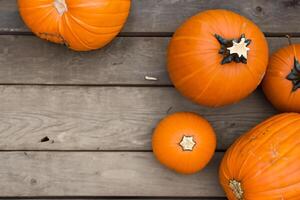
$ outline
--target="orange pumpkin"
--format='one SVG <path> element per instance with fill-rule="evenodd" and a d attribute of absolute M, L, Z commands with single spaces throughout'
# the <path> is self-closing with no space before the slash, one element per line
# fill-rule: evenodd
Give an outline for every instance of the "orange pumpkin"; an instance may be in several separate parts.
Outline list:
<path fill-rule="evenodd" d="M 19 10 L 22 18 L 31 31 L 41 38 L 57 43 L 64 44 L 73 50 L 82 51 L 94 50 L 102 47 L 108 43 L 119 33 L 127 18 L 130 7 L 130 0 L 18 0 Z"/>
<path fill-rule="evenodd" d="M 152 142 L 153 151 L 157 159 L 164 165 L 180 173 L 187 174 L 195 173 L 205 167 L 212 157 L 216 147 L 216 137 L 213 129 L 205 119 L 195 114 L 186 112 L 180 112 L 168 116 L 159 123 L 154 132 Z"/>
<path fill-rule="evenodd" d="M 300 56 L 300 44 L 295 45 L 290 45 L 277 51 L 271 56 L 269 64 L 266 75 L 263 82 L 263 90 L 265 94 L 272 104 L 278 109 L 282 111 L 289 112 L 300 112 L 300 66 L 299 62 Z"/>
<path fill-rule="evenodd" d="M 300 198 L 300 114 L 292 113 L 285 113 L 273 117 L 263 122 L 235 141 L 233 145 L 228 149 L 221 163 L 220 170 L 220 182 L 226 193 L 229 200 L 267 200 L 284 199 L 295 200 Z"/>
<path fill-rule="evenodd" d="M 198 14 L 187 20 L 175 33 L 170 43 L 168 53 L 168 69 L 170 78 L 177 89 L 185 96 L 197 103 L 212 107 L 216 107 L 234 103 L 244 98 L 254 91 L 261 81 L 265 72 L 268 61 L 268 48 L 266 40 L 263 34 L 255 24 L 247 19 L 235 13 L 225 10 L 210 10 Z"/>

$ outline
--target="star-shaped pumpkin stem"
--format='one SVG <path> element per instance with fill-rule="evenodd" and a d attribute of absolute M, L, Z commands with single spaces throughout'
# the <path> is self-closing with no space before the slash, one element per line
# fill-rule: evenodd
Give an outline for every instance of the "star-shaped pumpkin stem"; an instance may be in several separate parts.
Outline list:
<path fill-rule="evenodd" d="M 251 40 L 246 38 L 244 33 L 243 33 L 239 39 L 231 39 L 229 40 L 225 39 L 219 35 L 217 34 L 215 34 L 216 39 L 217 39 L 221 46 L 221 47 L 218 53 L 223 55 L 223 60 L 222 58 L 221 64 L 224 64 L 229 63 L 234 61 L 234 62 L 238 63 L 242 63 L 246 64 L 247 63 L 248 51 L 251 49 L 247 46 L 249 46 L 251 42 Z"/>
<path fill-rule="evenodd" d="M 184 135 L 181 140 L 179 144 L 181 147 L 183 151 L 191 151 L 193 150 L 195 145 L 196 145 L 196 141 L 195 143 L 194 138 L 193 136 L 186 136 Z"/>
<path fill-rule="evenodd" d="M 295 56 L 294 58 L 294 66 L 290 73 L 289 74 L 286 78 L 291 81 L 293 85 L 292 92 L 294 92 L 298 89 L 300 88 L 300 64 L 297 58 Z"/>

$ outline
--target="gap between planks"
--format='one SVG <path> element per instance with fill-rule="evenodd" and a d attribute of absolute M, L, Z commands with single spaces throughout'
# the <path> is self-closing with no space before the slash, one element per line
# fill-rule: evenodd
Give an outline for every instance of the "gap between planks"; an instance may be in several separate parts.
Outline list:
<path fill-rule="evenodd" d="M 81 86 L 85 85 L 90 86 L 109 86 L 142 87 L 147 85 L 155 87 L 167 87 L 173 85 L 169 79 L 166 67 L 167 63 L 166 59 L 167 49 L 170 38 L 152 37 L 119 37 L 103 49 L 89 52 L 73 52 L 63 46 L 43 41 L 33 36 L 0 36 L 0 83 L 4 85 L 51 85 L 64 86 L 68 85 Z M 271 53 L 288 44 L 288 39 L 281 37 L 268 37 L 269 47 Z M 146 76 L 158 78 L 157 81 L 146 80 Z M 293 38 L 292 41 L 296 43 L 300 42 L 300 38 Z"/>

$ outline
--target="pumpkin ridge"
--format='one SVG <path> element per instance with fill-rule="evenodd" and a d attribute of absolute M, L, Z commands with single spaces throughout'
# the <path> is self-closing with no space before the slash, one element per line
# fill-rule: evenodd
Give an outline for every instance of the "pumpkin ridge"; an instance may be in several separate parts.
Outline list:
<path fill-rule="evenodd" d="M 206 91 L 209 87 L 210 85 L 215 79 L 217 75 L 217 73 L 214 73 L 210 78 L 208 82 L 207 81 L 206 85 L 199 94 L 195 96 L 195 100 L 200 99 L 202 96 Z M 219 71 L 218 68 L 213 69 L 216 71 Z"/>
<path fill-rule="evenodd" d="M 280 131 L 291 124 L 299 120 L 300 119 L 296 119 L 296 120 L 283 126 L 284 127 L 281 127 L 275 131 L 273 131 L 273 134 L 269 137 L 266 139 L 265 139 L 263 143 L 259 144 L 259 147 L 258 145 L 256 149 L 255 147 L 255 150 L 251 151 L 253 150 L 250 151 L 256 155 L 257 154 L 256 151 L 257 151 L 262 147 L 270 140 L 271 140 L 272 137 Z M 248 171 L 251 171 L 253 168 L 254 167 L 256 166 L 256 162 L 258 161 L 260 161 L 256 159 L 256 161 L 250 168 L 250 170 L 248 167 Z M 250 175 L 246 176 L 248 175 L 245 175 L 243 179 L 245 181 L 251 179 L 251 177 L 249 178 Z M 248 154 L 247 157 L 248 157 L 253 154 Z M 278 123 L 281 121 L 277 122 Z M 275 124 L 271 125 L 272 126 Z M 287 117 L 289 117 L 288 115 Z"/>
<path fill-rule="evenodd" d="M 219 106 L 221 102 L 226 102 L 226 98 L 229 91 L 227 90 L 229 90 L 231 85 L 233 81 L 233 79 L 231 78 L 227 81 L 227 84 L 223 86 L 223 90 L 221 94 L 215 94 L 218 95 L 218 100 L 219 102 L 215 104 L 215 107 L 218 107 Z M 237 70 L 237 68 L 236 67 L 232 67 L 234 68 L 230 70 L 230 75 L 228 75 L 228 77 L 233 77 L 233 74 L 236 72 L 232 73 L 234 71 L 232 70 Z M 238 96 L 241 94 L 237 95 Z M 235 62 L 234 64 L 236 64 Z"/>
<path fill-rule="evenodd" d="M 126 14 L 127 16 L 127 11 L 121 11 L 123 12 L 118 12 L 104 13 L 99 13 L 95 14 L 99 16 L 100 15 L 111 15 L 115 16 L 118 15 L 122 15 Z M 73 8 L 71 6 L 68 8 Z M 72 9 L 76 9 L 78 8 L 74 8 Z"/>
<path fill-rule="evenodd" d="M 286 156 L 292 151 L 296 148 L 295 147 L 299 145 L 300 144 L 299 142 L 297 143 L 291 147 L 286 151 L 278 158 L 273 162 L 269 165 L 265 167 L 265 168 L 258 172 L 257 172 L 248 179 L 247 181 L 251 181 L 251 179 L 253 179 L 257 176 L 267 171 L 270 167 L 274 167 L 274 165 L 278 163 L 279 160 L 280 162 L 280 159 Z M 285 142 L 294 137 L 295 137 L 294 134 L 300 131 L 300 128 L 295 131 L 289 136 L 282 141 L 279 143 L 281 143 Z M 299 121 L 300 123 L 300 120 L 298 120 Z M 279 144 L 278 145 L 279 147 Z"/>
<path fill-rule="evenodd" d="M 36 23 L 38 25 L 39 24 L 43 24 L 43 20 L 44 21 L 50 16 L 53 11 L 54 13 L 54 10 L 53 9 L 49 9 L 48 12 L 44 13 L 43 15 L 38 18 L 38 20 L 35 20 L 33 24 L 35 27 Z"/>
<path fill-rule="evenodd" d="M 245 63 L 245 68 L 249 73 L 253 79 L 256 79 L 257 76 L 252 72 L 250 67 L 246 64 Z"/>
<path fill-rule="evenodd" d="M 290 59 L 294 59 L 289 56 L 289 55 L 291 52 L 292 51 L 287 48 L 290 46 L 286 47 L 280 50 L 282 51 L 284 55 L 288 57 L 288 59 L 283 58 L 282 56 L 278 55 L 278 51 L 277 53 L 274 53 L 275 58 L 278 59 L 282 61 L 282 64 L 289 65 L 290 65 L 290 62 L 294 61 Z"/>
<path fill-rule="evenodd" d="M 285 189 L 289 187 L 292 187 L 296 185 L 300 184 L 300 180 L 295 181 L 294 183 L 287 185 L 283 186 L 279 186 L 284 188 L 282 189 Z M 262 194 L 266 192 L 268 193 L 271 192 L 278 190 L 282 190 L 277 187 L 276 187 L 274 188 L 273 188 L 269 190 L 263 191 L 264 192 L 260 191 L 255 194 Z M 295 173 L 297 173 L 298 174 L 300 170 L 300 168 L 298 169 L 297 169 L 291 173 L 287 174 L 290 176 L 294 174 Z M 295 144 L 294 148 L 298 145 L 300 144 L 300 143 L 296 143 L 298 144 Z"/>
<path fill-rule="evenodd" d="M 254 132 L 258 132 L 256 136 L 255 134 L 256 137 L 260 136 L 265 129 L 269 129 L 271 127 L 275 124 L 279 123 L 279 122 L 288 118 L 290 116 L 288 115 L 281 114 L 277 116 L 272 120 L 268 120 L 263 122 L 259 125 L 255 127 L 249 131 L 249 135 Z M 245 142 L 242 148 L 245 146 L 249 145 L 250 142 L 252 142 L 252 140 L 247 140 L 247 142 Z M 233 148 L 238 145 L 242 145 L 237 143 L 234 143 L 233 146 Z M 241 140 L 243 138 L 241 137 L 247 137 L 248 134 L 245 135 L 240 137 Z M 239 142 L 240 140 L 236 141 Z"/>
<path fill-rule="evenodd" d="M 122 25 L 107 27 L 97 27 L 83 22 L 76 17 L 71 13 L 69 13 L 70 18 L 77 24 L 86 31 L 96 35 L 100 34 L 103 35 L 112 35 L 119 31 L 121 29 Z M 110 29 L 116 27 L 114 28 L 118 30 L 113 30 L 115 31 L 105 33 L 101 32 L 95 32 L 90 30 L 89 28 L 93 28 L 95 27 L 97 29 Z M 87 26 L 89 27 L 84 27 Z"/>
<path fill-rule="evenodd" d="M 268 123 L 264 124 L 262 124 L 262 126 L 253 129 L 248 133 L 258 132 L 258 136 L 257 134 L 256 137 L 260 136 L 264 130 L 268 129 L 281 121 L 286 119 L 290 116 L 288 115 L 279 115 L 276 119 L 268 121 Z M 239 148 L 243 149 L 247 146 L 253 141 L 249 139 L 248 141 L 243 144 L 244 143 L 238 143 L 238 142 L 243 140 L 238 140 L 236 144 L 235 142 L 232 147 L 233 148 Z M 268 137 L 270 138 L 266 138 L 263 143 L 258 146 L 256 146 L 256 149 L 251 152 L 257 151 L 257 150 L 259 147 L 264 145 L 272 136 L 272 135 Z M 241 165 L 244 166 L 244 164 L 243 163 L 248 160 L 251 155 L 252 157 L 252 154 L 247 154 L 247 155 L 243 161 L 242 161 Z M 247 174 L 245 174 L 244 177 L 238 177 L 244 179 L 242 180 L 247 180 Z M 244 170 L 240 165 L 239 170 L 240 171 L 244 171 Z M 253 164 L 251 168 L 249 169 L 248 167 L 248 171 L 251 171 L 249 170 L 257 164 Z M 263 126 L 268 126 L 261 130 L 259 129 L 263 127 L 265 127 Z M 242 146 L 239 145 L 243 145 L 244 146 Z M 243 135 L 241 138 L 242 139 Z M 249 166 L 248 164 L 247 167 Z"/>
<path fill-rule="evenodd" d="M 64 20 L 66 27 L 69 31 L 77 40 L 78 41 L 84 46 L 89 49 L 95 49 L 89 46 L 89 45 L 84 42 L 86 41 L 84 41 L 79 37 L 77 35 L 70 26 L 69 22 L 70 23 L 68 18 L 66 17 L 64 17 Z"/>
<path fill-rule="evenodd" d="M 188 52 L 183 53 L 179 53 L 172 55 L 170 55 L 169 58 L 175 58 L 187 56 L 200 55 L 211 54 L 211 52 L 207 52 L 195 51 L 190 51 Z"/>
<path fill-rule="evenodd" d="M 279 191 L 282 191 L 281 190 L 277 188 L 278 189 L 272 190 L 268 190 L 270 191 L 256 193 L 256 195 L 271 195 L 268 193 L 270 193 L 278 191 L 280 192 L 278 193 L 283 193 Z M 299 196 L 299 194 L 296 194 L 292 196 L 287 199 L 283 199 L 285 198 L 281 195 L 283 194 L 281 194 L 280 198 L 283 200 L 298 200 Z M 296 184 L 290 186 L 284 187 L 283 186 L 283 190 L 287 190 L 286 189 L 291 187 L 295 187 L 295 185 L 300 185 L 300 183 L 296 183 Z M 293 197 L 297 197 L 296 199 L 292 199 L 290 198 L 295 198 Z M 265 194 L 266 193 L 268 194 Z"/>
<path fill-rule="evenodd" d="M 194 75 L 198 73 L 202 70 L 204 69 L 200 68 L 196 70 L 191 74 L 187 75 L 186 76 L 181 78 L 178 82 L 177 86 L 179 87 L 187 81 L 187 79 L 188 79 L 194 76 Z M 216 68 L 211 67 L 215 65 L 216 64 L 212 64 L 207 67 L 210 68 L 211 71 L 208 71 L 207 74 L 209 74 L 218 69 Z"/>
<path fill-rule="evenodd" d="M 208 18 L 213 19 L 213 21 L 217 24 L 219 24 L 219 19 L 217 19 L 217 17 L 212 13 L 210 12 L 212 11 L 209 11 L 204 14 L 208 15 Z M 209 24 L 205 23 L 206 26 L 210 27 L 210 28 L 215 30 L 212 32 L 217 33 L 223 33 L 224 30 L 218 28 L 220 27 L 216 26 L 213 26 Z M 204 23 L 204 22 L 198 19 L 198 21 L 204 24 Z M 223 10 L 221 9 L 216 9 L 221 11 Z M 217 29 L 217 30 L 215 29 L 216 27 Z"/>
<path fill-rule="evenodd" d="M 51 33 L 47 32 L 35 32 L 37 31 L 33 32 L 40 37 L 40 38 L 57 43 L 63 43 L 64 40 L 59 32 L 60 31 Z M 39 20 L 34 22 L 33 26 L 35 26 L 35 24 L 46 23 L 43 21 L 48 20 L 49 16 L 54 12 L 56 12 L 55 9 L 49 9 L 49 12 L 45 14 L 42 18 L 39 18 Z M 59 26 L 59 20 L 56 20 L 55 24 L 56 28 Z M 55 39 L 57 40 L 53 40 L 53 36 Z"/>
<path fill-rule="evenodd" d="M 94 3 L 88 2 L 83 3 L 79 3 L 75 5 L 72 4 L 68 6 L 71 8 L 75 8 L 90 7 L 100 7 L 98 8 L 102 7 L 101 8 L 105 7 L 104 4 L 104 3 L 97 1 L 98 2 L 94 1 L 92 2 Z M 119 0 L 118 2 L 126 3 L 128 0 L 121 1 Z M 116 1 L 117 3 L 117 0 L 113 0 Z M 125 10 L 124 12 L 126 12 Z"/>

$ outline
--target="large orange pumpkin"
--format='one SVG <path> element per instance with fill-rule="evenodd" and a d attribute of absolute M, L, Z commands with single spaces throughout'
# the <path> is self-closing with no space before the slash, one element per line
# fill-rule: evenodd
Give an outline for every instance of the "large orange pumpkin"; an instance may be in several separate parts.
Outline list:
<path fill-rule="evenodd" d="M 162 120 L 155 129 L 152 142 L 153 151 L 157 159 L 163 164 L 171 169 L 184 174 L 189 174 L 194 173 L 204 168 L 213 156 L 216 146 L 216 137 L 214 131 L 208 122 L 203 118 L 195 114 L 186 112 L 181 112 L 170 115 Z"/>
<path fill-rule="evenodd" d="M 227 151 L 222 161 L 220 168 L 220 181 L 226 193 L 229 200 L 273 200 L 277 199 L 296 200 L 300 199 L 300 114 L 292 113 L 287 114 L 285 113 L 273 117 L 260 124 L 238 139 L 234 143 Z"/>
<path fill-rule="evenodd" d="M 300 112 L 300 66 L 299 62 L 300 56 L 300 44 L 295 45 L 290 45 L 281 49 L 276 52 L 271 56 L 269 64 L 266 75 L 263 82 L 263 89 L 265 94 L 272 104 L 278 109 L 282 111 L 289 112 Z"/>
<path fill-rule="evenodd" d="M 266 69 L 268 61 L 268 48 L 266 40 L 263 34 L 255 24 L 244 17 L 232 12 L 225 10 L 210 10 L 198 14 L 187 20 L 175 33 L 170 43 L 168 53 L 168 69 L 170 77 L 174 85 L 183 95 L 200 104 L 213 107 L 221 106 L 234 103 L 246 97 L 258 86 L 262 79 Z"/>
<path fill-rule="evenodd" d="M 86 51 L 100 48 L 108 43 L 119 33 L 127 18 L 130 7 L 130 0 L 18 0 L 19 10 L 24 21 L 34 34 L 42 38 L 53 42 L 67 45 L 71 49 L 79 51 Z"/>

